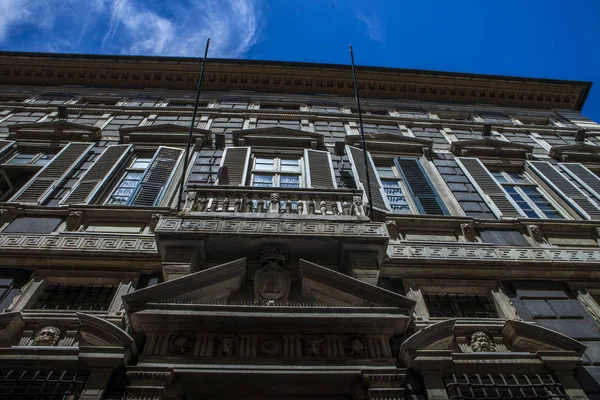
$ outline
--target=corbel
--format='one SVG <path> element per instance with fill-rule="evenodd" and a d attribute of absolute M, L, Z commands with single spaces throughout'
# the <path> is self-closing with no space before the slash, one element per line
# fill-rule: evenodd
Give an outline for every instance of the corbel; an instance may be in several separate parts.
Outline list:
<path fill-rule="evenodd" d="M 398 238 L 398 232 L 397 225 L 396 221 L 392 220 L 386 220 L 385 223 L 387 230 L 391 240 L 397 240 Z"/>
<path fill-rule="evenodd" d="M 468 223 L 462 223 L 460 224 L 461 234 L 466 241 L 469 242 L 476 242 L 477 240 L 477 236 L 474 228 L 472 222 Z"/>
<path fill-rule="evenodd" d="M 68 216 L 66 220 L 66 230 L 69 231 L 77 231 L 82 222 L 84 217 L 83 212 L 79 211 L 71 211 Z"/>
<path fill-rule="evenodd" d="M 538 225 L 527 225 L 527 231 L 529 235 L 536 243 L 537 244 L 541 246 L 546 244 L 546 242 L 544 239 L 540 229 Z"/>

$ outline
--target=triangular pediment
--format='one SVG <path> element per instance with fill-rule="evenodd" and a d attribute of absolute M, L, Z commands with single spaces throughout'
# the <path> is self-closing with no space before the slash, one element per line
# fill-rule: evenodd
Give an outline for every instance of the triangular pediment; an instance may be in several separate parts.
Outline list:
<path fill-rule="evenodd" d="M 323 144 L 324 136 L 317 133 L 283 127 L 279 126 L 265 128 L 249 129 L 233 131 L 233 142 L 235 146 L 283 147 L 292 148 L 308 148 L 316 149 L 319 145 Z"/>
<path fill-rule="evenodd" d="M 596 162 L 600 161 L 600 147 L 593 145 L 582 143 L 577 144 L 552 147 L 549 152 L 549 156 L 559 161 L 572 162 Z"/>
<path fill-rule="evenodd" d="M 392 153 L 395 155 L 412 155 L 416 156 L 429 155 L 433 146 L 433 140 L 417 138 L 396 134 L 375 134 L 365 137 L 365 144 L 368 151 L 380 153 Z M 361 145 L 361 135 L 346 135 L 345 140 L 346 144 L 353 146 Z"/>
<path fill-rule="evenodd" d="M 166 123 L 167 124 L 157 124 L 145 126 L 138 126 L 119 129 L 121 143 L 129 144 L 168 145 L 186 145 L 188 141 L 191 127 L 183 125 Z M 211 133 L 209 130 L 194 128 L 192 134 L 192 143 L 198 146 L 204 143 L 210 143 Z"/>
<path fill-rule="evenodd" d="M 71 141 L 87 142 L 96 141 L 101 138 L 101 129 L 98 127 L 71 122 L 64 120 L 56 120 L 54 121 L 13 125 L 9 126 L 9 139 L 18 141 L 23 140 L 48 140 Z"/>
<path fill-rule="evenodd" d="M 492 138 L 485 138 L 483 139 L 479 139 L 464 141 L 456 141 L 451 144 L 450 149 L 453 154 L 464 157 L 496 157 L 513 158 L 526 159 L 528 154 L 531 154 L 533 150 L 533 146 L 494 139 Z"/>
<path fill-rule="evenodd" d="M 246 259 L 242 258 L 228 263 L 194 273 L 125 295 L 123 299 L 128 309 L 143 309 L 150 303 L 166 303 L 210 304 L 218 302 L 226 304 L 232 294 L 239 292 L 246 279 Z"/>
<path fill-rule="evenodd" d="M 301 278 L 301 290 L 304 297 L 318 303 L 337 305 L 348 307 L 383 307 L 400 308 L 406 315 L 411 315 L 415 302 L 408 298 L 373 285 L 364 282 L 346 275 L 301 259 L 299 263 L 299 274 Z"/>

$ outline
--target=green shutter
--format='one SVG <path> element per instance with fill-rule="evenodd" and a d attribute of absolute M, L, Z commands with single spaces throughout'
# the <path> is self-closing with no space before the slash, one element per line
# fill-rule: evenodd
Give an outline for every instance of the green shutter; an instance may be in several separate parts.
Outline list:
<path fill-rule="evenodd" d="M 243 186 L 246 184 L 248 167 L 250 158 L 251 148 L 249 147 L 227 147 L 224 152 L 219 171 L 217 184 L 220 185 Z"/>
<path fill-rule="evenodd" d="M 130 205 L 137 206 L 146 206 L 148 207 L 155 206 L 159 203 L 168 187 L 174 175 L 180 160 L 183 156 L 184 150 L 177 148 L 163 147 L 161 146 L 155 154 L 148 167 L 142 180 L 133 196 Z"/>
<path fill-rule="evenodd" d="M 369 153 L 367 151 L 367 159 L 369 163 L 369 174 L 371 190 L 373 208 L 385 212 L 391 212 L 391 209 L 381 183 L 372 159 Z M 367 177 L 365 169 L 364 154 L 361 149 L 346 145 L 346 152 L 352 165 L 353 173 L 357 188 L 362 188 L 364 191 L 364 197 L 367 198 Z"/>
<path fill-rule="evenodd" d="M 446 215 L 448 212 L 444 204 L 425 171 L 419 160 L 406 158 L 396 158 L 395 163 L 402 176 L 404 182 L 409 190 L 412 197 L 419 209 L 419 213 L 430 215 Z"/>
<path fill-rule="evenodd" d="M 473 185 L 490 208 L 495 215 L 499 218 L 521 217 L 520 213 L 513 203 L 509 196 L 491 174 L 479 159 L 473 158 L 460 157 L 456 159 L 458 164 L 465 173 Z"/>
<path fill-rule="evenodd" d="M 82 143 L 70 143 L 61 151 L 32 178 L 10 201 L 15 202 L 39 204 L 51 193 L 70 172 L 72 168 L 76 167 L 83 159 L 84 157 L 93 146 L 92 144 Z"/>
<path fill-rule="evenodd" d="M 328 151 L 305 150 L 304 155 L 306 170 L 307 182 L 307 186 L 313 188 L 325 188 L 330 189 L 337 188 L 337 185 L 332 165 L 331 156 Z"/>
<path fill-rule="evenodd" d="M 63 202 L 63 204 L 85 204 L 93 202 L 100 189 L 114 177 L 114 175 L 124 161 L 127 161 L 133 150 L 133 145 L 114 145 L 105 149 L 92 166 L 86 172 L 77 184 Z"/>
<path fill-rule="evenodd" d="M 534 172 L 541 178 L 560 196 L 568 203 L 582 216 L 587 219 L 600 219 L 600 209 L 578 188 L 574 185 L 557 170 L 554 166 L 547 162 L 539 161 L 529 161 L 527 163 Z"/>

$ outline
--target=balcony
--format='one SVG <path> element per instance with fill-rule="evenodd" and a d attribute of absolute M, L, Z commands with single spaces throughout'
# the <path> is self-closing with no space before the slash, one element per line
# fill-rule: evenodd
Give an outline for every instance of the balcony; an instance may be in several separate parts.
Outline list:
<path fill-rule="evenodd" d="M 231 214 L 243 214 L 256 217 L 269 215 L 290 217 L 307 215 L 306 216 L 330 218 L 337 219 L 336 217 L 350 217 L 350 219 L 359 219 L 366 218 L 361 192 L 356 190 L 337 190 L 304 188 L 217 186 L 194 185 L 188 187 L 188 194 L 184 208 L 184 213 Z"/>

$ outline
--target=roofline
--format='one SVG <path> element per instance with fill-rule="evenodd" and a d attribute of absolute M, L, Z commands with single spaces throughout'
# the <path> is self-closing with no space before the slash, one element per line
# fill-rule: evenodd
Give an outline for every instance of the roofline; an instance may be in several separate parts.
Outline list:
<path fill-rule="evenodd" d="M 581 111 L 589 94 L 593 83 L 589 81 L 566 80 L 495 75 L 454 72 L 386 67 L 368 66 L 357 66 L 358 71 L 373 73 L 379 73 L 403 75 L 422 75 L 434 77 L 449 77 L 467 80 L 498 81 L 509 83 L 519 83 L 569 86 L 582 90 L 574 106 L 577 111 Z M 77 60 L 121 61 L 163 63 L 190 64 L 200 64 L 202 58 L 198 57 L 150 56 L 118 55 L 88 54 L 60 53 L 30 52 L 0 51 L 0 67 L 2 58 L 57 58 Z M 335 64 L 264 60 L 229 59 L 225 58 L 207 58 L 207 65 L 251 66 L 270 66 L 288 68 L 331 69 L 351 72 L 351 66 L 344 64 Z"/>

